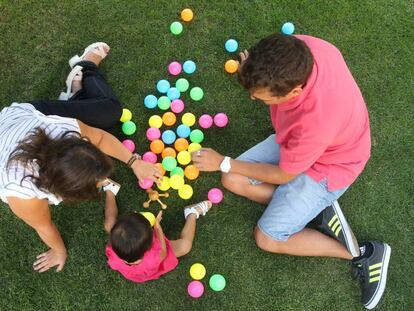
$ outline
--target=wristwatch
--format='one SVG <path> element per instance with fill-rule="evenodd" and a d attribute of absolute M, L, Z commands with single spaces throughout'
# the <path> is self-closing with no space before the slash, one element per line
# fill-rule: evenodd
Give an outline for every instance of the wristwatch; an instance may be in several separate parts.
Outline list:
<path fill-rule="evenodd" d="M 230 172 L 231 166 L 230 162 L 231 158 L 227 156 L 226 155 L 220 165 L 220 168 L 221 172 L 226 173 Z"/>

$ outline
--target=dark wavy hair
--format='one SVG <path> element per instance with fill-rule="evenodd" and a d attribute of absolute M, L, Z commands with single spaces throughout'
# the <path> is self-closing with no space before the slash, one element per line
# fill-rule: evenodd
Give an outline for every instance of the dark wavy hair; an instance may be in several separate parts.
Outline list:
<path fill-rule="evenodd" d="M 115 253 L 122 259 L 129 263 L 135 262 L 139 259 L 143 258 L 145 252 L 150 248 L 152 244 L 153 232 L 147 219 L 142 215 L 138 213 L 130 213 L 119 218 L 111 230 L 110 235 L 110 243 Z"/>
<path fill-rule="evenodd" d="M 272 93 L 276 96 L 285 96 L 297 86 L 306 83 L 312 71 L 313 65 L 313 57 L 309 48 L 303 41 L 293 36 L 289 36 L 278 34 L 273 34 L 261 40 L 249 50 L 249 56 L 243 63 L 238 73 L 238 79 L 242 86 L 251 92 L 261 88 L 269 88 Z"/>
<path fill-rule="evenodd" d="M 113 167 L 112 160 L 89 141 L 86 137 L 82 137 L 79 133 L 72 131 L 67 131 L 57 138 L 52 138 L 46 134 L 45 130 L 41 128 L 35 128 L 32 133 L 19 143 L 8 159 L 7 167 L 9 168 L 12 163 L 19 162 L 24 166 L 28 167 L 34 164 L 38 165 L 38 176 L 31 174 L 26 175 L 22 178 L 21 184 L 25 178 L 29 178 L 38 188 L 54 194 L 66 201 L 79 201 L 97 198 L 99 197 L 99 190 L 97 187 L 97 182 L 109 176 L 113 171 Z"/>

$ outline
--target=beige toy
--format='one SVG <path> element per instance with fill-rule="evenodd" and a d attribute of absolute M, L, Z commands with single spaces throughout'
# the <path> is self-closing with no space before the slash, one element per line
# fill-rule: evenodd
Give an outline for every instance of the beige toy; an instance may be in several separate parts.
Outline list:
<path fill-rule="evenodd" d="M 152 201 L 156 201 L 160 204 L 162 209 L 166 209 L 167 207 L 167 205 L 162 202 L 161 203 L 160 197 L 164 197 L 167 198 L 169 197 L 169 193 L 164 193 L 162 194 L 155 190 L 152 190 L 151 188 L 146 190 L 148 194 L 149 199 L 148 201 L 143 203 L 143 207 L 147 209 Z"/>

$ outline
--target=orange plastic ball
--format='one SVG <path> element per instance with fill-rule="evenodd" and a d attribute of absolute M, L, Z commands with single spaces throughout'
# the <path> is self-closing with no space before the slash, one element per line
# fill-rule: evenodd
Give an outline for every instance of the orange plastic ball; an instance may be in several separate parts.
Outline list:
<path fill-rule="evenodd" d="M 238 61 L 232 60 L 228 60 L 225 64 L 225 68 L 226 72 L 230 73 L 231 74 L 237 72 L 239 64 Z"/>
<path fill-rule="evenodd" d="M 161 163 L 157 163 L 155 164 L 159 171 L 161 172 L 162 176 L 164 176 L 166 172 Z"/>
<path fill-rule="evenodd" d="M 181 15 L 182 20 L 186 22 L 188 22 L 192 20 L 194 15 L 193 11 L 191 9 L 185 8 L 187 9 L 182 10 Z"/>
<path fill-rule="evenodd" d="M 184 138 L 179 138 L 175 141 L 174 146 L 177 151 L 180 151 L 187 150 L 187 149 L 189 145 L 188 141 Z"/>
<path fill-rule="evenodd" d="M 163 123 L 167 126 L 171 126 L 175 124 L 176 122 L 176 117 L 174 113 L 172 112 L 165 112 L 162 117 Z"/>
<path fill-rule="evenodd" d="M 175 158 L 176 156 L 176 152 L 173 148 L 169 147 L 168 147 L 163 150 L 161 156 L 162 154 L 162 158 L 164 158 L 168 156 Z"/>
<path fill-rule="evenodd" d="M 164 149 L 164 144 L 161 140 L 157 139 L 151 142 L 150 147 L 151 151 L 156 154 L 160 154 Z"/>
<path fill-rule="evenodd" d="M 185 168 L 184 173 L 186 178 L 190 180 L 192 180 L 196 179 L 199 175 L 199 170 L 196 166 L 192 165 L 189 165 Z"/>

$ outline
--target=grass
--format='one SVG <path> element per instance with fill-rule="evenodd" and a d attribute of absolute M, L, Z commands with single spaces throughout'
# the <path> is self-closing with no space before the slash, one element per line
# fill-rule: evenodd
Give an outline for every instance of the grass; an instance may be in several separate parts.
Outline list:
<path fill-rule="evenodd" d="M 103 40 L 112 46 L 111 56 L 102 65 L 121 101 L 133 112 L 139 130 L 134 138 L 141 153 L 149 147 L 143 136 L 151 112 L 144 109 L 142 102 L 145 95 L 154 91 L 155 81 L 167 77 L 166 66 L 172 60 L 194 59 L 198 65 L 198 72 L 190 77 L 190 84 L 204 87 L 205 97 L 201 103 L 189 103 L 187 110 L 198 114 L 224 111 L 230 116 L 230 125 L 225 129 L 207 130 L 204 146 L 215 148 L 224 154 L 235 156 L 269 135 L 272 131 L 267 111 L 263 105 L 251 101 L 234 79 L 223 72 L 223 65 L 228 56 L 222 46 L 229 36 L 238 39 L 242 48 L 247 48 L 261 38 L 277 30 L 284 21 L 294 21 L 298 32 L 320 37 L 335 44 L 342 52 L 366 99 L 370 114 L 372 134 L 372 157 L 362 175 L 340 200 L 347 217 L 360 241 L 374 239 L 388 242 L 393 249 L 387 289 L 378 310 L 407 310 L 414 304 L 412 226 L 414 220 L 413 201 L 413 46 L 413 4 L 408 1 L 336 1 L 330 4 L 325 1 L 163 1 L 0 1 L 0 101 L 4 107 L 11 103 L 43 98 L 56 98 L 68 73 L 67 60 L 89 43 Z M 0 310 L 317 310 L 361 310 L 359 284 L 351 278 L 348 265 L 345 261 L 323 258 L 301 258 L 269 254 L 258 250 L 252 238 L 252 229 L 263 211 L 263 207 L 226 192 L 224 201 L 199 222 L 197 236 L 192 252 L 180 261 L 178 268 L 157 281 L 144 284 L 131 283 L 107 268 L 104 252 L 107 237 L 102 230 L 103 202 L 90 202 L 52 207 L 53 218 L 65 240 L 69 253 L 67 264 L 61 273 L 50 272 L 40 275 L 33 272 L 31 266 L 35 257 L 46 249 L 33 230 L 14 216 L 5 204 L 1 204 L 0 231 Z M 189 281 L 188 269 L 193 262 L 203 262 L 209 274 L 222 273 L 229 283 L 226 290 L 217 294 L 208 289 L 200 300 L 192 300 L 186 294 L 186 286 Z M 146 194 L 137 190 L 134 175 L 119 164 L 113 179 L 122 181 L 121 212 L 140 210 Z M 183 224 L 182 209 L 184 202 L 173 193 L 163 223 L 167 237 L 176 238 Z M 194 8 L 196 17 L 180 37 L 173 37 L 168 30 L 169 24 L 177 18 L 177 11 L 187 6 Z M 192 201 L 204 199 L 209 188 L 220 185 L 218 174 L 205 174 L 193 183 L 195 194 Z"/>

